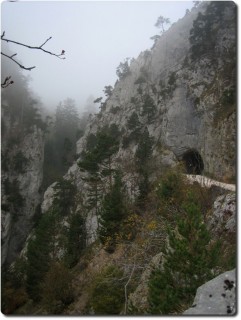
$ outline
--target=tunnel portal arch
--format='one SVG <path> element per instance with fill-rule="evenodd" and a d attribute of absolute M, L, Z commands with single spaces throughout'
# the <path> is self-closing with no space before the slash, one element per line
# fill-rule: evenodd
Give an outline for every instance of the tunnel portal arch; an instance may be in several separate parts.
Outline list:
<path fill-rule="evenodd" d="M 198 175 L 202 174 L 202 173 L 204 169 L 204 164 L 202 158 L 200 154 L 197 150 L 193 149 L 185 152 L 182 157 L 182 160 L 185 166 L 187 175 L 188 174 L 194 174 Z"/>

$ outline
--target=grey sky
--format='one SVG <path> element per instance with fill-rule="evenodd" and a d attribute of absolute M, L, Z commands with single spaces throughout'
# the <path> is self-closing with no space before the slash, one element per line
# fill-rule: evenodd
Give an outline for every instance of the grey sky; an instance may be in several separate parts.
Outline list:
<path fill-rule="evenodd" d="M 30 75 L 32 79 L 30 84 L 34 91 L 48 108 L 55 108 L 59 102 L 67 97 L 75 99 L 78 107 L 83 106 L 90 95 L 97 97 L 104 96 L 103 91 L 105 85 L 113 85 L 117 79 L 116 68 L 126 57 L 137 58 L 140 52 L 151 48 L 153 42 L 150 37 L 160 32 L 154 25 L 157 19 L 161 15 L 170 19 L 172 23 L 185 16 L 185 11 L 193 6 L 193 1 L 23 1 L 17 2 L 3 2 L 1 6 L 2 22 L 2 31 L 6 31 L 5 37 L 14 40 L 31 45 L 38 46 L 51 36 L 53 37 L 43 48 L 59 54 L 63 48 L 66 52 L 66 60 L 61 60 L 37 50 L 31 50 L 14 45 L 9 46 L 11 50 L 18 53 L 17 57 L 26 67 L 37 66 L 31 71 L 22 71 L 26 75 Z"/>

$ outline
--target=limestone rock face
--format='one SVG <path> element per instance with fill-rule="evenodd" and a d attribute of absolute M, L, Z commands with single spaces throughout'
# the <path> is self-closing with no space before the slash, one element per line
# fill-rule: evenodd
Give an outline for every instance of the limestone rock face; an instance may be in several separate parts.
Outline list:
<path fill-rule="evenodd" d="M 226 6 L 223 16 L 218 25 L 213 27 L 217 31 L 212 53 L 207 52 L 196 59 L 191 59 L 190 31 L 199 13 L 205 13 L 210 3 L 205 1 L 197 7 L 193 9 L 161 35 L 151 49 L 140 53 L 138 57 L 130 61 L 128 74 L 117 81 L 111 94 L 101 106 L 101 111 L 96 115 L 90 118 L 83 137 L 77 143 L 77 153 L 81 160 L 82 152 L 86 151 L 87 142 L 90 134 L 94 135 L 106 126 L 116 125 L 122 134 L 119 149 L 112 158 L 112 168 L 120 168 L 124 174 L 127 190 L 131 199 L 136 198 L 140 178 L 135 166 L 135 154 L 138 147 L 138 138 L 131 136 L 133 132 L 127 124 L 131 117 L 136 112 L 140 126 L 140 135 L 147 129 L 153 140 L 152 164 L 155 169 L 151 175 L 150 181 L 154 181 L 167 167 L 174 166 L 184 159 L 184 155 L 188 152 L 199 156 L 202 165 L 200 171 L 212 176 L 217 180 L 230 183 L 235 175 L 236 147 L 236 112 L 235 103 L 231 98 L 234 94 L 236 68 L 235 61 L 236 53 L 235 4 L 231 2 L 225 2 Z M 84 179 L 88 173 L 81 173 L 76 162 L 69 170 L 65 177 L 74 181 L 80 193 L 84 204 L 87 199 L 88 184 Z M 88 217 L 88 229 L 94 234 L 96 226 L 96 218 Z M 200 47 L 204 42 L 200 41 Z"/>
<path fill-rule="evenodd" d="M 21 157 L 25 157 L 22 168 L 13 170 L 2 171 L 2 203 L 3 205 L 1 222 L 2 226 L 2 263 L 11 263 L 22 248 L 26 239 L 34 224 L 34 217 L 38 212 L 38 207 L 40 204 L 41 198 L 40 189 L 42 182 L 44 154 L 44 136 L 42 131 L 35 126 L 32 132 L 24 136 L 20 144 L 16 145 L 10 150 L 8 150 L 7 154 L 9 158 L 8 162 L 9 166 L 18 166 L 22 159 L 16 158 L 21 152 Z M 3 152 L 6 152 L 6 146 L 3 146 Z M 18 202 L 19 204 L 18 208 L 14 208 L 14 204 L 16 207 Z M 15 165 L 13 161 L 15 158 L 17 159 Z"/>
<path fill-rule="evenodd" d="M 234 270 L 228 271 L 222 274 L 208 282 L 198 288 L 192 307 L 185 311 L 183 315 L 234 315 L 236 312 L 236 273 L 235 268 Z"/>
<path fill-rule="evenodd" d="M 42 213 L 43 213 L 47 212 L 50 208 L 53 202 L 54 198 L 54 190 L 53 188 L 56 184 L 56 182 L 54 183 L 48 187 L 44 194 L 43 201 L 41 205 L 41 207 Z"/>
<path fill-rule="evenodd" d="M 213 213 L 211 218 L 209 221 L 208 225 L 211 230 L 217 235 L 219 235 L 223 232 L 228 233 L 235 233 L 236 231 L 236 196 L 233 192 L 228 194 L 219 196 L 214 203 L 213 208 Z"/>

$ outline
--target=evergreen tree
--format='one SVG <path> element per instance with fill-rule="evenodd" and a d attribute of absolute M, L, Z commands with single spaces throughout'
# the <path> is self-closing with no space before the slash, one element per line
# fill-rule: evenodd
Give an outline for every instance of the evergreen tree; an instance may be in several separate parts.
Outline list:
<path fill-rule="evenodd" d="M 51 314 L 61 314 L 66 306 L 70 304 L 74 300 L 73 289 L 72 283 L 73 277 L 69 269 L 68 269 L 62 264 L 58 262 L 52 262 L 48 271 L 45 276 L 41 285 L 42 299 L 42 303 L 46 310 Z"/>
<path fill-rule="evenodd" d="M 93 208 L 95 209 L 95 213 L 97 218 L 99 217 L 99 204 L 102 198 L 103 190 L 102 182 L 100 177 L 98 173 L 94 174 L 93 174 L 87 179 L 89 186 L 87 190 L 88 198 L 88 209 L 92 209 Z"/>
<path fill-rule="evenodd" d="M 212 270 L 217 264 L 220 246 L 218 242 L 214 244 L 210 245 L 210 235 L 203 220 L 200 208 L 190 194 L 190 199 L 183 206 L 183 215 L 177 219 L 177 225 L 176 229 L 168 231 L 169 237 L 169 247 L 166 251 L 165 261 L 162 269 L 154 270 L 149 281 L 149 295 L 150 313 L 155 314 L 169 314 L 177 309 L 180 304 L 185 303 L 189 303 L 193 298 L 198 287 L 213 277 Z"/>
<path fill-rule="evenodd" d="M 154 119 L 157 109 L 154 103 L 152 98 L 150 96 L 146 94 L 143 99 L 144 99 L 144 101 L 142 107 L 142 111 L 141 115 L 143 116 L 147 116 L 148 123 L 151 123 Z"/>
<path fill-rule="evenodd" d="M 115 176 L 114 183 L 109 193 L 106 194 L 103 200 L 102 205 L 100 216 L 100 226 L 98 231 L 101 242 L 107 245 L 107 250 L 113 250 L 115 246 L 116 242 L 116 238 L 119 230 L 121 221 L 123 220 L 126 215 L 126 210 L 124 202 L 123 184 L 119 171 Z"/>
<path fill-rule="evenodd" d="M 76 193 L 77 192 L 76 187 L 72 182 L 63 178 L 61 178 L 56 184 L 53 188 L 55 192 L 54 198 L 53 205 L 58 214 L 62 216 L 65 216 L 70 214 L 73 207 Z"/>
<path fill-rule="evenodd" d="M 109 181 L 110 187 L 112 184 L 112 174 L 114 170 L 112 168 L 112 156 L 118 151 L 119 147 L 120 132 L 115 124 L 113 124 L 109 127 L 105 127 L 100 130 L 94 135 L 90 135 L 87 141 L 87 150 L 82 153 L 82 159 L 77 163 L 81 171 L 86 171 L 89 173 L 89 177 L 82 178 L 89 183 L 88 195 L 90 208 L 94 207 L 96 212 L 97 218 L 99 214 L 99 202 L 102 196 L 102 184 L 101 177 L 109 177 Z"/>
<path fill-rule="evenodd" d="M 41 294 L 40 286 L 43 279 L 49 268 L 50 260 L 50 254 L 53 249 L 53 242 L 54 232 L 56 217 L 54 213 L 45 213 L 42 217 L 37 228 L 36 227 L 35 236 L 28 242 L 27 257 L 27 272 L 26 287 L 29 297 L 35 301 L 39 301 Z"/>
<path fill-rule="evenodd" d="M 116 73 L 119 79 L 121 80 L 128 76 L 131 73 L 129 65 L 129 60 L 127 57 L 123 63 L 121 62 L 117 68 Z"/>
<path fill-rule="evenodd" d="M 136 112 L 133 112 L 127 123 L 127 125 L 128 129 L 133 130 L 135 130 L 139 128 L 140 127 L 140 123 L 139 118 Z"/>
<path fill-rule="evenodd" d="M 76 135 L 79 129 L 79 119 L 78 112 L 74 100 L 69 98 L 61 102 L 60 102 L 56 109 L 55 126 L 53 134 L 53 141 L 55 149 L 55 166 L 57 166 L 59 170 L 62 175 L 64 174 L 66 169 L 67 169 L 74 159 L 76 138 Z"/>
<path fill-rule="evenodd" d="M 90 301 L 91 305 L 94 310 L 95 314 L 100 315 L 111 315 L 115 314 L 119 315 L 123 307 L 125 297 L 123 275 L 123 271 L 114 266 L 107 266 L 102 272 L 98 274 L 94 280 Z"/>
<path fill-rule="evenodd" d="M 69 227 L 67 233 L 67 262 L 70 267 L 74 266 L 78 261 L 80 257 L 82 252 L 86 245 L 86 234 L 85 223 L 84 218 L 78 213 L 76 213 L 70 216 Z"/>
<path fill-rule="evenodd" d="M 141 180 L 139 188 L 139 198 L 141 201 L 145 199 L 150 189 L 149 182 L 150 169 L 149 162 L 151 158 L 152 152 L 153 140 L 150 136 L 147 128 L 146 127 L 142 136 L 141 136 L 139 144 L 135 154 L 138 170 L 141 176 Z"/>
<path fill-rule="evenodd" d="M 139 166 L 140 170 L 142 170 L 145 165 L 146 167 L 146 165 L 150 159 L 152 154 L 153 139 L 150 136 L 147 127 L 146 127 L 142 135 L 135 154 L 138 166 Z"/>

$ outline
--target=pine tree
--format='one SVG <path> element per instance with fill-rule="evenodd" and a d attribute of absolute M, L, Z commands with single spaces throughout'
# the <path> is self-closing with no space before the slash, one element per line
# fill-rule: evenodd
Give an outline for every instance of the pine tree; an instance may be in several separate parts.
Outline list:
<path fill-rule="evenodd" d="M 127 125 L 128 129 L 132 130 L 136 130 L 137 129 L 140 127 L 140 122 L 138 116 L 136 112 L 133 112 L 127 123 Z"/>
<path fill-rule="evenodd" d="M 111 251 L 115 247 L 116 241 L 116 237 L 118 233 L 120 226 L 121 221 L 123 220 L 126 214 L 126 211 L 124 203 L 123 185 L 120 173 L 116 173 L 113 186 L 109 193 L 106 194 L 103 200 L 102 205 L 100 216 L 100 226 L 98 231 L 100 239 L 103 244 L 107 244 L 107 246 Z"/>
<path fill-rule="evenodd" d="M 156 113 L 157 109 L 154 103 L 152 98 L 148 95 L 146 94 L 143 99 L 144 99 L 144 101 L 142 107 L 142 111 L 141 115 L 143 116 L 147 116 L 147 119 L 150 124 L 154 119 L 154 117 Z"/>
<path fill-rule="evenodd" d="M 145 130 L 143 134 L 140 139 L 137 150 L 135 155 L 138 169 L 139 173 L 140 173 L 141 179 L 139 187 L 139 200 L 145 200 L 146 197 L 149 192 L 150 187 L 149 182 L 150 169 L 149 162 L 151 158 L 152 152 L 153 140 L 150 136 L 147 128 L 145 128 Z"/>
<path fill-rule="evenodd" d="M 69 223 L 69 228 L 67 232 L 67 255 L 66 259 L 69 266 L 72 267 L 77 263 L 86 245 L 86 235 L 85 222 L 83 217 L 78 213 L 71 215 Z"/>
<path fill-rule="evenodd" d="M 177 219 L 177 226 L 175 230 L 169 230 L 169 248 L 165 251 L 166 255 L 163 269 L 154 270 L 149 281 L 149 293 L 150 313 L 155 314 L 169 314 L 174 311 L 180 304 L 190 302 L 193 298 L 198 287 L 199 286 L 210 279 L 214 276 L 211 272 L 212 268 L 216 266 L 218 258 L 220 245 L 218 242 L 210 246 L 210 235 L 203 221 L 201 211 L 198 205 L 191 198 L 183 206 L 184 211 L 183 216 Z"/>
<path fill-rule="evenodd" d="M 54 231 L 56 220 L 55 214 L 51 213 L 45 213 L 42 217 L 38 226 L 36 229 L 35 236 L 30 240 L 28 244 L 27 255 L 27 272 L 26 287 L 29 297 L 35 301 L 39 300 L 41 295 L 41 291 L 40 286 L 43 279 L 49 268 L 50 260 L 50 254 L 53 249 L 53 243 Z"/>
<path fill-rule="evenodd" d="M 64 216 L 69 215 L 74 204 L 75 197 L 76 193 L 76 186 L 70 181 L 63 178 L 61 178 L 56 184 L 53 188 L 55 192 L 55 197 L 53 203 L 54 206 L 59 215 Z"/>

